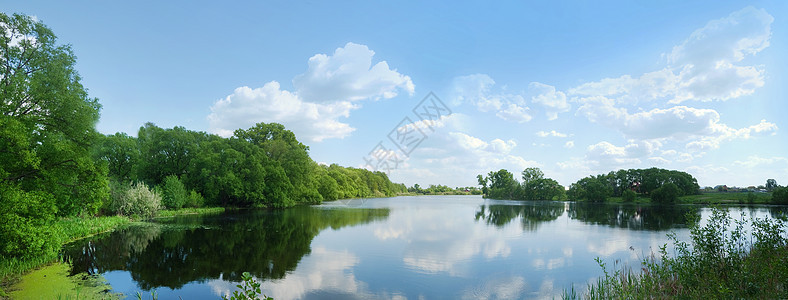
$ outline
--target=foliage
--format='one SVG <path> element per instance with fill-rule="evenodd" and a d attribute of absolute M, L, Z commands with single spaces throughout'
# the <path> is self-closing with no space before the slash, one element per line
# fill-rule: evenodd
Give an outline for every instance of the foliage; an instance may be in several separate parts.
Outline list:
<path fill-rule="evenodd" d="M 97 99 L 89 98 L 74 67 L 76 60 L 69 45 L 56 45 L 56 37 L 48 27 L 28 16 L 15 14 L 10 16 L 0 12 L 0 99 L 0 147 L 0 183 L 11 184 L 25 192 L 39 191 L 50 195 L 58 209 L 56 213 L 61 216 L 69 216 L 81 213 L 92 214 L 96 212 L 107 192 L 105 181 L 106 170 L 91 157 L 89 150 L 97 135 L 94 128 L 98 119 L 100 106 Z"/>
<path fill-rule="evenodd" d="M 570 185 L 569 191 L 567 193 L 570 200 L 584 200 L 594 202 L 602 202 L 613 195 L 613 188 L 607 184 L 606 177 L 603 175 L 599 175 L 595 176 L 591 176 L 580 179 L 579 181 Z"/>
<path fill-rule="evenodd" d="M 241 291 L 234 291 L 232 296 L 228 297 L 224 294 L 221 299 L 228 300 L 251 300 L 256 299 L 273 300 L 273 298 L 263 295 L 262 296 L 260 285 L 261 285 L 258 281 L 253 278 L 249 272 L 243 272 L 242 277 L 243 282 L 237 286 Z"/>
<path fill-rule="evenodd" d="M 644 260 L 641 272 L 635 273 L 630 270 L 615 269 L 615 273 L 609 274 L 603 261 L 596 259 L 604 271 L 604 277 L 599 279 L 597 283 L 589 286 L 588 294 L 584 298 L 603 299 L 679 298 L 694 299 L 702 298 L 719 299 L 783 298 L 788 297 L 788 287 L 784 283 L 788 281 L 788 241 L 784 235 L 785 225 L 783 221 L 778 219 L 751 219 L 753 231 L 750 237 L 747 232 L 744 220 L 732 221 L 727 211 L 715 209 L 705 226 L 700 226 L 698 215 L 691 217 L 690 227 L 691 241 L 687 242 L 678 240 L 675 234 L 668 235 L 676 247 L 676 254 L 674 258 L 667 254 L 667 245 L 660 248 L 661 259 L 653 256 Z"/>
<path fill-rule="evenodd" d="M 532 200 L 563 200 L 565 196 L 564 188 L 556 181 L 552 179 L 544 177 L 544 173 L 538 168 L 526 168 L 522 173 L 523 184 L 520 184 L 515 180 L 513 174 L 503 169 L 496 172 L 489 172 L 487 177 L 478 174 L 477 179 L 482 188 L 483 197 L 497 199 Z"/>
<path fill-rule="evenodd" d="M 776 204 L 788 204 L 788 187 L 777 187 L 773 190 L 772 195 L 772 202 Z"/>
<path fill-rule="evenodd" d="M 199 208 L 203 206 L 205 201 L 204 197 L 198 192 L 194 191 L 196 190 L 191 190 L 188 195 L 185 202 L 184 207 L 197 208 Z"/>
<path fill-rule="evenodd" d="M 630 202 L 634 201 L 637 197 L 637 195 L 634 191 L 630 190 L 625 190 L 622 194 L 622 199 L 626 202 Z"/>
<path fill-rule="evenodd" d="M 136 173 L 140 158 L 140 154 L 136 139 L 124 133 L 117 133 L 113 135 L 99 135 L 99 141 L 92 152 L 95 159 L 106 163 L 108 167 L 108 175 L 111 179 L 124 182 L 137 179 Z"/>
<path fill-rule="evenodd" d="M 141 182 L 137 182 L 132 184 L 116 184 L 112 186 L 113 190 L 107 208 L 112 213 L 125 216 L 146 219 L 155 217 L 161 207 L 161 196 L 147 187 L 147 185 Z"/>
<path fill-rule="evenodd" d="M 656 189 L 652 191 L 651 196 L 653 202 L 662 203 L 674 203 L 678 198 L 681 192 L 677 186 L 673 183 L 669 182 Z"/>
<path fill-rule="evenodd" d="M 623 197 L 627 191 L 633 191 L 637 194 L 648 195 L 654 200 L 653 193 L 665 185 L 670 185 L 667 198 L 671 202 L 681 196 L 699 194 L 699 188 L 697 181 L 693 176 L 685 172 L 655 168 L 647 169 L 633 169 L 612 171 L 607 174 L 586 177 L 571 185 L 568 194 L 570 200 L 603 201 L 609 197 Z M 658 191 L 658 199 L 664 200 L 665 189 Z M 676 198 L 672 197 L 673 192 L 677 192 Z"/>
<path fill-rule="evenodd" d="M 168 175 L 164 180 L 161 187 L 161 192 L 162 204 L 165 208 L 170 209 L 178 209 L 184 206 L 188 199 L 186 198 L 188 197 L 186 189 L 184 185 L 177 176 L 173 175 Z"/>
<path fill-rule="evenodd" d="M 4 208 L 0 212 L 0 248 L 0 258 L 8 258 L 13 257 L 28 258 L 52 251 L 54 247 L 58 246 L 48 225 L 53 222 L 56 211 L 55 201 L 51 195 L 43 192 L 26 192 L 14 187 L 0 185 L 0 207 Z"/>
<path fill-rule="evenodd" d="M 779 187 L 775 179 L 767 179 L 766 183 L 764 187 L 769 191 L 773 191 L 775 188 Z"/>

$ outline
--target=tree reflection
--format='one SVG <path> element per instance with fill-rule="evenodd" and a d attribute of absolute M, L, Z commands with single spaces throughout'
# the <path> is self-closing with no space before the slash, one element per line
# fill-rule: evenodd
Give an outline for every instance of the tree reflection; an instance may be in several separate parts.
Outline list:
<path fill-rule="evenodd" d="M 166 220 L 160 223 L 147 223 L 118 230 L 110 234 L 68 245 L 64 251 L 66 257 L 72 261 L 72 273 L 84 272 L 99 273 L 116 270 L 127 270 L 143 290 L 161 287 L 177 289 L 189 282 L 220 278 L 232 281 L 240 281 L 242 272 L 248 272 L 260 279 L 279 279 L 295 269 L 302 257 L 310 253 L 312 239 L 323 230 L 330 227 L 336 229 L 384 219 L 389 216 L 389 209 L 322 209 L 310 207 L 298 207 L 280 211 L 255 211 L 213 216 L 194 216 Z"/>
<path fill-rule="evenodd" d="M 699 213 L 700 208 L 695 206 L 683 206 L 679 205 L 669 206 L 654 205 L 650 206 L 600 204 L 576 202 L 569 205 L 569 217 L 586 223 L 604 225 L 608 225 L 612 227 L 624 228 L 636 230 L 665 230 L 673 228 L 679 225 L 686 225 L 686 217 L 687 213 Z"/>
<path fill-rule="evenodd" d="M 516 218 L 520 218 L 523 230 L 533 231 L 537 229 L 539 224 L 545 222 L 554 220 L 561 216 L 565 210 L 564 204 L 555 202 L 531 202 L 521 205 L 507 205 L 495 204 L 481 205 L 475 215 L 476 221 L 484 220 L 486 224 L 498 227 L 502 227 L 508 224 Z"/>

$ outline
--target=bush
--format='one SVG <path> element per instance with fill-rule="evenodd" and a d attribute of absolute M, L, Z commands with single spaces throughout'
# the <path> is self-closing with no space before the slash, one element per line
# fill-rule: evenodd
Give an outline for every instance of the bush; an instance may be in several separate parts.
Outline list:
<path fill-rule="evenodd" d="M 142 218 L 151 218 L 156 216 L 159 209 L 161 209 L 161 197 L 156 193 L 152 191 L 144 183 L 139 182 L 126 185 L 120 184 L 116 184 L 112 186 L 110 202 L 107 208 L 111 212 L 120 215 Z"/>
<path fill-rule="evenodd" d="M 199 193 L 194 190 L 191 190 L 186 200 L 185 206 L 189 207 L 198 208 L 203 206 L 204 204 L 204 197 Z"/>
<path fill-rule="evenodd" d="M 773 190 L 772 195 L 772 202 L 776 204 L 788 204 L 788 187 L 778 187 Z"/>
<path fill-rule="evenodd" d="M 184 206 L 188 199 L 187 191 L 184 185 L 176 175 L 170 175 L 164 178 L 161 188 L 162 204 L 168 209 L 178 209 Z"/>
<path fill-rule="evenodd" d="M 622 193 L 622 199 L 626 202 L 631 202 L 635 200 L 637 196 L 636 192 L 628 189 Z"/>
<path fill-rule="evenodd" d="M 644 259 L 639 272 L 631 269 L 617 269 L 609 273 L 603 261 L 597 259 L 605 274 L 594 284 L 590 284 L 586 295 L 579 297 L 571 291 L 565 293 L 563 298 L 611 299 L 786 299 L 788 295 L 788 288 L 785 284 L 788 280 L 788 240 L 783 236 L 786 228 L 784 222 L 779 219 L 751 219 L 751 232 L 746 231 L 747 226 L 743 214 L 740 220 L 733 219 L 727 211 L 714 209 L 705 226 L 700 226 L 700 215 L 688 216 L 691 241 L 680 241 L 674 232 L 668 235 L 675 247 L 675 256 L 668 256 L 667 245 L 660 247 L 660 259 L 654 256 Z"/>
<path fill-rule="evenodd" d="M 12 257 L 29 258 L 44 254 L 55 250 L 60 246 L 50 229 L 57 211 L 54 198 L 51 194 L 37 191 L 33 192 L 26 192 L 16 188 L 0 184 L 0 205 L 3 209 L 0 213 L 0 258 L 8 258 Z"/>
<path fill-rule="evenodd" d="M 662 203 L 672 203 L 677 200 L 681 193 L 679 189 L 675 184 L 671 183 L 667 183 L 658 188 L 653 190 L 651 194 L 651 198 L 653 202 Z"/>

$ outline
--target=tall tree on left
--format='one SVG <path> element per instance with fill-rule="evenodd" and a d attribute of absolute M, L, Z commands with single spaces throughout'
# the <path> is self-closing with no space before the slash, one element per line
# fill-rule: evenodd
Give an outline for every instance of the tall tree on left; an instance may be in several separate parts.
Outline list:
<path fill-rule="evenodd" d="M 80 76 L 74 68 L 76 58 L 69 45 L 56 45 L 56 37 L 48 27 L 31 17 L 17 14 L 9 15 L 0 12 L 0 191 L 16 191 L 22 193 L 36 193 L 37 197 L 13 197 L 17 199 L 49 199 L 57 216 L 70 216 L 80 214 L 95 214 L 108 193 L 106 165 L 91 159 L 90 149 L 98 136 L 95 125 L 99 117 L 100 104 L 96 98 L 90 98 L 80 82 Z M 20 203 L 4 203 L 0 200 L 3 210 Z"/>

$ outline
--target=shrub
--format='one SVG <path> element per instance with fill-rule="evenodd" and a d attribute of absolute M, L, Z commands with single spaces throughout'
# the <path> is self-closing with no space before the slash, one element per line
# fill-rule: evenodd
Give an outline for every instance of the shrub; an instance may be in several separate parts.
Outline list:
<path fill-rule="evenodd" d="M 185 206 L 196 208 L 202 207 L 204 204 L 204 198 L 200 193 L 195 191 L 196 190 L 191 190 L 188 196 L 186 201 Z"/>
<path fill-rule="evenodd" d="M 162 204 L 168 209 L 178 209 L 184 206 L 187 201 L 187 191 L 184 185 L 176 175 L 170 175 L 164 178 L 161 188 Z"/>
<path fill-rule="evenodd" d="M 651 196 L 652 201 L 659 203 L 671 203 L 676 201 L 680 195 L 681 191 L 679 189 L 675 184 L 671 183 L 667 183 L 658 188 L 652 191 Z"/>
<path fill-rule="evenodd" d="M 637 196 L 636 192 L 628 189 L 622 193 L 622 199 L 627 202 L 631 202 L 635 200 Z"/>
<path fill-rule="evenodd" d="M 778 187 L 773 190 L 772 195 L 772 202 L 776 204 L 788 204 L 788 187 Z"/>
<path fill-rule="evenodd" d="M 150 190 L 147 185 L 141 182 L 125 185 L 120 184 L 114 185 L 111 198 L 108 206 L 108 210 L 113 213 L 130 217 L 147 218 L 155 217 L 158 211 L 161 207 L 161 197 L 156 193 Z"/>
<path fill-rule="evenodd" d="M 59 245 L 50 229 L 57 211 L 54 198 L 51 194 L 37 191 L 33 192 L 26 192 L 11 186 L 0 185 L 0 207 L 4 208 L 0 212 L 0 258 L 20 257 L 25 258 L 38 256 L 57 249 Z"/>

